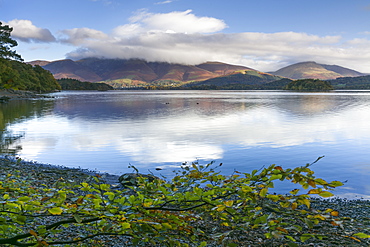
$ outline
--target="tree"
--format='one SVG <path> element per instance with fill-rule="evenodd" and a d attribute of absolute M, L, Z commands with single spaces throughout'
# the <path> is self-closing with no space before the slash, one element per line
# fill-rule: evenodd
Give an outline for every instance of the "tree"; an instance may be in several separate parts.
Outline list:
<path fill-rule="evenodd" d="M 1 21 L 0 24 L 0 58 L 9 59 L 14 59 L 19 61 L 23 61 L 23 60 L 20 55 L 10 49 L 18 45 L 17 41 L 11 38 L 11 33 L 14 29 L 10 27 L 7 25 L 3 25 Z"/>
<path fill-rule="evenodd" d="M 284 88 L 286 90 L 305 91 L 327 91 L 332 90 L 334 89 L 330 82 L 317 79 L 301 79 L 299 80 L 295 80 L 288 83 Z"/>
<path fill-rule="evenodd" d="M 37 175 L 34 170 L 25 176 L 19 173 L 19 168 L 22 164 L 20 162 L 4 171 L 0 183 L 0 243 L 15 246 L 44 246 L 73 244 L 84 241 L 93 241 L 96 236 L 125 236 L 131 245 L 188 246 L 205 246 L 210 243 L 220 246 L 239 246 L 229 237 L 234 233 L 238 236 L 248 233 L 262 232 L 261 237 L 271 241 L 281 241 L 295 247 L 311 238 L 324 238 L 326 233 L 318 233 L 316 226 L 325 221 L 332 227 L 345 225 L 338 216 L 338 212 L 329 209 L 325 211 L 311 210 L 310 194 L 325 198 L 333 196 L 330 190 L 343 184 L 338 181 L 327 182 L 320 178 L 316 178 L 310 167 L 314 163 L 291 169 L 284 169 L 280 166 L 274 165 L 247 173 L 235 172 L 229 176 L 222 175 L 217 168 L 214 164 L 201 165 L 197 163 L 185 164 L 176 172 L 174 177 L 169 181 L 138 176 L 137 186 L 130 186 L 123 190 L 119 190 L 108 184 L 102 183 L 98 176 L 91 181 L 73 185 L 70 178 L 62 178 L 54 182 L 54 186 L 49 186 L 39 179 L 48 174 L 42 171 Z M 270 193 L 269 189 L 274 187 L 274 183 L 279 180 L 291 182 L 297 186 L 301 186 L 304 190 L 294 189 L 287 194 Z M 362 233 L 354 236 L 366 238 L 370 236 Z M 69 237 L 63 236 L 63 231 L 68 231 Z"/>

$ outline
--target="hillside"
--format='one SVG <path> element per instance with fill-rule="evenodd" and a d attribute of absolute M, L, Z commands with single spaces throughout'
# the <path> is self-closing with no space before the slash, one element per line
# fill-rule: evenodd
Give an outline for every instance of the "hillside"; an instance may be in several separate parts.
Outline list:
<path fill-rule="evenodd" d="M 263 85 L 280 80 L 282 77 L 277 76 L 266 73 L 261 72 L 252 70 L 240 70 L 242 71 L 237 71 L 231 74 L 217 77 L 199 82 L 190 83 L 184 86 L 189 87 L 195 89 L 262 89 Z M 283 86 L 277 86 L 277 89 L 281 89 Z"/>
<path fill-rule="evenodd" d="M 37 65 L 33 66 L 22 62 L 12 60 L 0 59 L 0 89 L 4 89 L 27 90 L 37 92 L 52 92 L 56 90 L 61 90 L 60 86 L 54 78 L 52 74 L 48 71 Z"/>
<path fill-rule="evenodd" d="M 342 89 L 355 90 L 359 90 L 366 89 L 366 90 L 370 89 L 370 75 L 366 75 L 368 76 L 350 77 L 344 77 L 338 78 L 334 80 L 330 80 L 330 82 L 335 88 L 336 89 Z"/>
<path fill-rule="evenodd" d="M 229 74 L 240 70 L 255 71 L 247 67 L 215 62 L 210 62 L 197 65 L 192 65 L 172 64 L 160 62 L 147 62 L 143 60 L 135 59 L 126 60 L 120 59 L 110 59 L 88 58 L 75 61 L 68 59 L 51 62 L 41 61 L 35 61 L 30 63 L 39 64 L 44 63 L 43 67 L 51 72 L 56 79 L 67 78 L 76 79 L 81 81 L 100 82 L 104 82 L 115 87 L 125 87 L 163 84 L 184 83 L 194 81 L 201 81 Z"/>
<path fill-rule="evenodd" d="M 325 80 L 334 79 L 342 77 L 353 77 L 362 76 L 363 74 L 354 70 L 335 65 L 331 65 L 319 64 L 315 62 L 303 62 L 301 63 L 297 63 L 280 69 L 276 71 L 270 73 L 272 74 L 293 79 L 320 79 Z"/>
<path fill-rule="evenodd" d="M 46 61 L 34 61 L 29 63 L 33 65 L 39 65 L 52 73 L 56 79 L 68 78 L 92 82 L 102 82 L 117 88 L 138 88 L 138 87 L 155 89 L 172 88 L 180 87 L 185 88 L 242 89 L 267 89 L 265 84 L 284 78 L 295 79 L 313 79 L 330 80 L 338 78 L 346 78 L 363 76 L 362 73 L 336 65 L 331 65 L 319 64 L 315 62 L 304 62 L 291 65 L 280 69 L 275 72 L 267 73 L 260 72 L 244 66 L 232 65 L 219 62 L 209 62 L 196 65 L 173 64 L 161 62 L 148 62 L 138 59 L 111 59 L 87 58 L 75 61 L 68 59 L 50 62 Z M 273 84 L 269 84 L 268 89 L 278 89 L 283 81 Z"/>

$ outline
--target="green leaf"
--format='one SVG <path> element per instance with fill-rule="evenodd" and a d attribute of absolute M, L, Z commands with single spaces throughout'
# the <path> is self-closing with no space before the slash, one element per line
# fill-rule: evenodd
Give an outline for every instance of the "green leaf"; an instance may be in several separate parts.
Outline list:
<path fill-rule="evenodd" d="M 125 222 L 121 224 L 121 226 L 123 229 L 127 229 L 131 227 L 131 224 L 127 222 Z"/>
<path fill-rule="evenodd" d="M 301 241 L 304 242 L 309 239 L 313 237 L 313 235 L 309 234 L 302 234 L 304 235 L 300 236 Z"/>
<path fill-rule="evenodd" d="M 204 241 L 200 243 L 199 247 L 203 247 L 207 246 L 207 242 Z"/>
<path fill-rule="evenodd" d="M 270 178 L 270 180 L 274 180 L 281 179 L 282 178 L 282 174 L 273 174 Z"/>
<path fill-rule="evenodd" d="M 78 215 L 73 215 L 75 220 L 76 220 L 77 223 L 81 223 L 82 222 L 82 218 Z"/>
<path fill-rule="evenodd" d="M 295 242 L 297 241 L 291 236 L 287 235 L 284 236 L 290 240 L 290 241 Z M 288 243 L 289 246 L 299 246 L 297 245 L 291 245 Z M 292 244 L 293 244 L 293 243 L 292 242 Z"/>
<path fill-rule="evenodd" d="M 104 195 L 108 196 L 109 200 L 113 200 L 115 196 L 116 195 L 112 192 L 105 192 Z"/>
<path fill-rule="evenodd" d="M 243 186 L 242 185 L 241 190 L 246 193 L 251 192 L 252 192 L 252 188 L 249 186 Z"/>
<path fill-rule="evenodd" d="M 170 229 L 174 228 L 168 223 L 162 223 L 162 226 L 166 228 Z"/>
<path fill-rule="evenodd" d="M 58 215 L 62 214 L 63 211 L 62 208 L 58 207 L 53 207 L 55 208 L 48 209 L 49 213 L 53 214 L 54 215 Z"/>
<path fill-rule="evenodd" d="M 268 191 L 268 189 L 267 188 L 263 188 L 260 192 L 259 194 L 261 197 L 265 197 Z"/>
<path fill-rule="evenodd" d="M 16 219 L 17 222 L 23 224 L 25 223 L 27 218 L 25 217 L 27 216 L 19 215 L 18 215 Z"/>
<path fill-rule="evenodd" d="M 328 191 L 323 191 L 318 194 L 322 197 L 326 197 L 325 198 L 334 196 L 334 194 Z"/>
<path fill-rule="evenodd" d="M 313 222 L 310 220 L 306 218 L 304 218 L 304 222 L 306 223 L 309 228 L 313 228 Z"/>
<path fill-rule="evenodd" d="M 20 198 L 19 196 L 18 201 L 25 202 L 29 202 L 27 201 L 31 200 L 31 198 L 27 196 L 23 196 L 21 197 Z"/>
<path fill-rule="evenodd" d="M 336 187 L 343 186 L 344 184 L 342 182 L 338 181 L 332 181 L 330 184 L 331 186 Z"/>
<path fill-rule="evenodd" d="M 298 247 L 298 244 L 291 242 L 289 242 L 287 243 L 289 247 Z M 286 236 L 289 237 L 291 236 Z"/>
<path fill-rule="evenodd" d="M 276 202 L 281 198 L 277 195 L 270 194 L 266 196 L 267 198 L 272 200 L 272 201 Z"/>
<path fill-rule="evenodd" d="M 85 188 L 89 187 L 89 184 L 84 182 L 80 184 Z"/>
<path fill-rule="evenodd" d="M 328 184 L 326 181 L 320 178 L 316 179 L 315 180 L 316 184 L 323 185 L 324 185 Z"/>
<path fill-rule="evenodd" d="M 360 232 L 360 233 L 353 234 L 355 235 L 353 236 L 356 236 L 360 238 L 370 238 L 370 235 Z"/>
<path fill-rule="evenodd" d="M 290 194 L 295 195 L 299 192 L 299 189 L 292 189 L 294 190 L 290 191 Z"/>
<path fill-rule="evenodd" d="M 108 184 L 100 184 L 99 188 L 100 186 L 100 190 L 109 191 L 110 189 L 110 185 Z"/>

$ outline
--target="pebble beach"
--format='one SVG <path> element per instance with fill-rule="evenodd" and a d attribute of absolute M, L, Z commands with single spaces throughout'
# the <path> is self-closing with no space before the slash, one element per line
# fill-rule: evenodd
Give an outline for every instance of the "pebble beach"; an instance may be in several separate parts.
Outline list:
<path fill-rule="evenodd" d="M 343 218 L 343 227 L 334 227 L 329 224 L 322 224 L 315 230 L 321 234 L 327 234 L 329 237 L 322 240 L 313 239 L 298 246 L 370 246 L 370 238 L 362 239 L 350 237 L 353 233 L 362 232 L 370 235 L 370 200 L 360 200 L 362 199 L 352 200 L 334 197 L 326 200 L 312 198 L 311 208 L 319 210 L 323 210 L 329 208 L 339 212 L 340 217 Z M 97 175 L 94 171 L 56 166 L 48 164 L 41 164 L 31 161 L 21 161 L 13 156 L 0 156 L 0 178 L 15 170 L 19 171 L 24 174 L 25 179 L 35 176 L 45 184 L 50 184 L 59 179 L 67 179 L 74 182 L 79 183 L 90 180 L 92 176 Z M 236 238 L 241 245 L 239 246 L 280 246 L 282 243 L 275 239 L 267 241 L 263 239 L 263 233 L 258 231 L 251 231 L 250 234 L 234 234 L 227 237 L 232 238 Z M 103 237 L 101 240 L 102 246 L 129 246 L 127 239 Z M 119 188 L 118 176 L 109 174 L 99 174 L 103 181 L 112 185 Z M 208 246 L 220 246 L 216 244 L 211 244 Z"/>

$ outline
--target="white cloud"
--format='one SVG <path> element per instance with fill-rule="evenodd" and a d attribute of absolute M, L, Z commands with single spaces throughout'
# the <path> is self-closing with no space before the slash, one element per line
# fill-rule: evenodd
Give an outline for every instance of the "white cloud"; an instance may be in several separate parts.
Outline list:
<path fill-rule="evenodd" d="M 164 13 L 151 13 L 144 9 L 140 9 L 129 18 L 128 22 L 114 28 L 108 33 L 86 27 L 62 30 L 62 36 L 58 41 L 76 46 L 75 50 L 67 54 L 68 58 L 76 59 L 93 56 L 111 58 L 138 58 L 146 60 L 187 64 L 197 64 L 208 61 L 217 61 L 242 65 L 263 71 L 273 71 L 293 63 L 305 61 L 314 61 L 327 64 L 336 64 L 358 70 L 362 72 L 369 72 L 370 50 L 370 40 L 366 38 L 359 39 L 345 40 L 340 36 L 322 36 L 304 33 L 290 32 L 265 33 L 259 32 L 229 33 L 223 32 L 227 27 L 225 21 L 211 17 L 196 16 L 191 10 Z M 46 29 L 42 29 L 33 25 L 31 21 L 23 20 L 14 20 L 10 22 L 14 27 L 14 37 L 24 41 L 54 41 L 54 36 Z"/>
<path fill-rule="evenodd" d="M 131 23 L 133 24 L 127 24 L 119 26 L 114 29 L 113 30 L 113 35 L 116 37 L 125 37 L 125 38 L 133 36 L 138 35 L 142 32 L 145 31 L 140 24 L 136 23 Z"/>
<path fill-rule="evenodd" d="M 190 64 L 196 64 L 208 61 L 219 61 L 245 65 L 251 67 L 255 66 L 256 69 L 264 70 L 271 69 L 274 64 L 274 69 L 278 69 L 281 65 L 282 61 L 289 59 L 298 62 L 303 60 L 313 60 L 313 57 L 318 58 L 325 55 L 329 58 L 333 57 L 333 51 L 329 44 L 336 44 L 341 38 L 336 36 L 322 37 L 300 33 L 295 33 L 291 32 L 267 34 L 263 33 L 245 33 L 233 34 L 215 33 L 211 34 L 193 33 L 175 33 L 168 30 L 154 32 L 137 23 L 117 27 L 113 32 L 109 39 L 92 42 L 85 42 L 84 46 L 86 49 L 75 51 L 68 56 L 76 58 L 93 56 L 115 58 L 141 58 L 150 61 L 159 61 Z M 81 38 L 78 43 L 82 43 Z"/>
<path fill-rule="evenodd" d="M 166 4 L 174 2 L 171 0 L 165 0 L 167 1 L 158 2 L 155 4 Z"/>
<path fill-rule="evenodd" d="M 69 43 L 76 45 L 84 44 L 89 43 L 95 41 L 103 41 L 103 42 L 108 39 L 108 35 L 104 34 L 103 32 L 92 29 L 86 28 L 73 28 L 75 29 L 63 30 L 62 33 L 66 35 L 67 35 L 68 39 L 60 39 L 64 42 Z"/>
<path fill-rule="evenodd" d="M 16 39 L 25 42 L 53 42 L 56 40 L 55 38 L 48 29 L 41 28 L 37 27 L 29 20 L 21 20 L 15 19 L 10 21 L 6 24 L 13 28 L 12 36 Z"/>
<path fill-rule="evenodd" d="M 145 15 L 141 14 L 136 20 L 142 22 L 149 30 L 162 31 L 172 30 L 172 31 L 180 33 L 212 33 L 220 31 L 227 27 L 224 21 L 215 18 L 209 17 L 198 17 L 191 13 L 193 11 L 191 10 L 180 12 L 175 12 L 155 14 L 149 13 Z"/>

